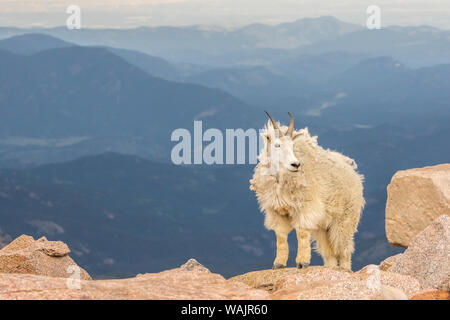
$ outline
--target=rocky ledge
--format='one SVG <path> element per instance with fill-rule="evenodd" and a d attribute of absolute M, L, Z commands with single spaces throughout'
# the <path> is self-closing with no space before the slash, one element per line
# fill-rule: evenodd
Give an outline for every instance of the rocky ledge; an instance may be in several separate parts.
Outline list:
<path fill-rule="evenodd" d="M 257 271 L 227 279 L 218 274 L 212 273 L 193 258 L 179 268 L 152 274 L 139 274 L 135 278 L 112 280 L 91 280 L 88 274 L 81 269 L 79 280 L 67 271 L 70 266 L 77 267 L 74 261 L 67 256 L 69 250 L 63 242 L 52 242 L 45 239 L 34 240 L 27 236 L 21 236 L 0 251 L 0 299 L 101 299 L 216 299 L 223 300 L 234 299 L 257 300 L 272 299 L 295 300 L 320 299 L 355 300 L 380 299 L 398 300 L 415 299 L 449 299 L 449 253 L 450 217 L 443 215 L 412 239 L 408 248 L 403 254 L 390 257 L 378 265 L 369 265 L 356 272 L 343 271 L 338 268 L 329 268 L 314 266 L 305 269 L 285 268 L 287 269 Z"/>

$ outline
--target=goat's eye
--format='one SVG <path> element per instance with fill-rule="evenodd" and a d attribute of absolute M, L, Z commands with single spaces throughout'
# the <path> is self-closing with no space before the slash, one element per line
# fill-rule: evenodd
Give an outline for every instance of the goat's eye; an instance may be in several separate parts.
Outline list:
<path fill-rule="evenodd" d="M 277 148 L 281 147 L 280 146 L 279 142 L 278 144 L 277 142 L 274 146 Z"/>

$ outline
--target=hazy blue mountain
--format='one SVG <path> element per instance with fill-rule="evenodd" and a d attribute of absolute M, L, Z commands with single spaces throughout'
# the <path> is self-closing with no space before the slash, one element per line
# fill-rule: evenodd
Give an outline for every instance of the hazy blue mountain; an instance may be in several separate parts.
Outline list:
<path fill-rule="evenodd" d="M 147 54 L 136 51 L 124 49 L 108 48 L 108 50 L 124 59 L 128 62 L 138 67 L 152 75 L 166 80 L 177 81 L 182 81 L 182 75 L 181 71 L 171 63 L 164 59 L 157 57 L 151 56 Z"/>
<path fill-rule="evenodd" d="M 271 66 L 273 68 L 278 72 L 288 77 L 294 81 L 307 81 L 316 84 L 321 84 L 335 76 L 336 76 L 346 71 L 361 61 L 371 57 L 368 55 L 350 53 L 343 51 L 330 51 L 330 52 L 318 54 L 299 54 L 288 58 L 275 61 Z"/>
<path fill-rule="evenodd" d="M 72 47 L 49 50 L 30 56 L 19 57 L 3 52 L 0 58 L 0 66 L 5 72 L 0 73 L 0 92 L 2 96 L 0 107 L 2 112 L 0 136 L 22 136 L 40 138 L 50 138 L 81 136 L 118 136 L 137 135 L 168 139 L 167 132 L 171 132 L 174 128 L 191 126 L 194 119 L 199 118 L 211 119 L 211 126 L 223 127 L 229 125 L 246 123 L 245 105 L 225 92 L 196 85 L 171 82 L 154 77 L 102 48 Z M 236 122 L 235 113 L 242 115 Z"/>
<path fill-rule="evenodd" d="M 109 151 L 136 154 L 150 159 L 167 160 L 170 153 L 170 133 L 177 127 L 192 129 L 193 119 L 204 119 L 206 127 L 229 128 L 260 128 L 266 119 L 262 109 L 268 109 L 281 121 L 288 110 L 296 116 L 298 127 L 307 125 L 324 134 L 330 129 L 369 128 L 387 123 L 407 128 L 442 126 L 449 117 L 449 64 L 412 70 L 393 58 L 384 57 L 363 59 L 364 56 L 338 52 L 315 55 L 301 55 L 274 66 L 264 67 L 242 67 L 215 69 L 188 76 L 175 66 L 165 60 L 128 50 L 94 47 L 75 47 L 48 50 L 26 57 L 0 51 L 0 66 L 7 72 L 0 74 L 1 111 L 0 143 L 3 152 L 0 156 L 0 164 L 5 167 L 19 167 L 49 162 L 67 161 L 81 156 Z M 204 86 L 164 81 L 148 73 L 200 84 Z M 229 92 L 255 107 L 248 107 L 223 91 Z M 127 63 L 115 54 L 120 55 L 135 65 Z"/>
<path fill-rule="evenodd" d="M 8 38 L 0 41 L 0 50 L 6 50 L 16 54 L 29 55 L 33 54 L 50 49 L 69 47 L 74 45 L 54 37 L 43 34 L 35 34 L 31 33 Z"/>
<path fill-rule="evenodd" d="M 309 106 L 319 102 L 324 92 L 324 88 L 328 89 L 327 81 L 344 72 L 365 58 L 363 55 L 355 55 L 342 52 L 331 52 L 326 54 L 312 55 L 301 55 L 281 60 L 267 66 L 256 66 L 250 67 L 246 66 L 222 68 L 218 68 L 195 74 L 184 78 L 186 82 L 191 82 L 222 89 L 251 104 L 264 106 L 266 109 L 275 105 L 277 109 L 290 111 Z"/>
<path fill-rule="evenodd" d="M 263 112 L 257 112 L 252 108 L 223 91 L 193 84 L 171 82 L 155 77 L 132 65 L 104 48 L 71 47 L 43 51 L 31 56 L 20 56 L 4 51 L 0 51 L 0 87 L 0 144 L 3 151 L 0 155 L 0 164 L 7 166 L 14 164 L 19 168 L 35 163 L 70 160 L 81 156 L 109 151 L 129 153 L 166 161 L 170 159 L 171 135 L 174 129 L 181 128 L 192 130 L 194 120 L 203 120 L 204 131 L 208 128 L 254 128 L 266 118 Z"/>
<path fill-rule="evenodd" d="M 15 27 L 11 27 L 1 26 L 0 29 L 0 39 L 4 39 L 9 38 L 13 36 L 16 36 L 28 33 L 35 33 L 33 30 L 33 28 L 27 28 L 27 29 Z"/>
<path fill-rule="evenodd" d="M 417 68 L 450 63 L 450 31 L 425 26 L 419 27 L 408 27 L 391 26 L 378 30 L 370 30 L 364 28 L 351 32 L 339 34 L 330 32 L 330 37 L 319 37 L 309 44 L 305 43 L 295 48 L 290 49 L 274 47 L 258 46 L 245 46 L 232 50 L 220 52 L 220 49 L 213 53 L 203 50 L 201 46 L 191 52 L 183 52 L 184 56 L 173 56 L 172 58 L 178 61 L 199 62 L 206 62 L 211 65 L 227 66 L 242 65 L 273 65 L 296 57 L 300 55 L 316 55 L 334 52 L 344 52 L 355 55 L 360 55 L 368 57 L 389 56 L 401 61 L 410 67 Z M 297 37 L 301 40 L 301 34 Z"/>
<path fill-rule="evenodd" d="M 362 29 L 360 26 L 343 22 L 331 17 L 320 17 L 303 19 L 288 23 L 272 26 L 257 24 L 235 29 L 227 29 L 218 27 L 202 26 L 174 27 L 144 27 L 133 29 L 92 29 L 70 30 L 64 27 L 45 29 L 16 29 L 17 33 L 39 32 L 51 35 L 79 45 L 120 47 L 135 50 L 169 59 L 181 62 L 198 63 L 203 64 L 205 60 L 201 59 L 206 55 L 217 56 L 236 51 L 261 48 L 276 49 L 289 49 L 319 41 L 330 39 L 351 32 Z M 0 34 L 14 35 L 14 30 L 0 30 Z"/>
<path fill-rule="evenodd" d="M 194 75 L 205 72 L 213 68 L 206 65 L 197 65 L 185 63 L 172 63 L 164 59 L 133 50 L 121 49 L 106 47 L 108 50 L 124 59 L 128 62 L 157 77 L 167 80 L 181 82 L 190 82 L 189 78 Z"/>
<path fill-rule="evenodd" d="M 302 94 L 311 93 L 315 89 L 307 79 L 295 81 L 281 73 L 271 68 L 257 66 L 255 67 L 227 68 L 210 70 L 187 77 L 185 81 L 223 90 L 251 104 L 258 105 L 272 105 L 279 109 L 285 104 L 292 100 L 298 101 L 301 100 Z"/>
<path fill-rule="evenodd" d="M 21 29 L 13 28 L 0 28 L 0 38 L 25 33 L 44 33 L 80 45 L 119 47 L 143 52 L 177 62 L 223 66 L 241 64 L 250 65 L 271 63 L 303 54 L 316 54 L 341 51 L 372 56 L 391 56 L 402 61 L 413 68 L 437 64 L 450 63 L 450 31 L 425 26 L 417 27 L 407 27 L 391 26 L 378 30 L 369 30 L 361 26 L 346 23 L 330 17 L 311 18 L 273 26 L 255 24 L 232 30 L 216 27 L 201 26 L 179 27 L 145 27 L 133 29 L 92 29 L 70 30 L 64 27 L 46 29 L 42 28 Z"/>
<path fill-rule="evenodd" d="M 144 27 L 133 29 L 91 29 L 69 30 L 65 27 L 20 29 L 10 28 L 0 28 L 0 38 L 25 33 L 43 33 L 80 45 L 118 47 L 138 51 L 163 58 L 173 62 L 214 66 L 218 67 L 242 65 L 266 65 L 293 58 L 301 54 L 317 54 L 340 51 L 374 57 L 379 56 L 390 56 L 401 61 L 411 67 L 420 67 L 450 63 L 450 31 L 438 29 L 426 26 L 414 27 L 389 26 L 379 30 L 369 30 L 362 26 L 345 23 L 332 17 L 309 18 L 273 26 L 259 24 L 255 24 L 235 29 L 205 26 L 173 27 Z"/>
<path fill-rule="evenodd" d="M 387 57 L 379 57 L 362 61 L 353 67 L 333 78 L 324 84 L 329 92 L 329 105 L 310 109 L 309 114 L 316 113 L 316 117 L 323 124 L 345 125 L 349 126 L 360 125 L 378 125 L 385 122 L 407 126 L 411 128 L 416 127 L 420 121 L 439 121 L 450 117 L 450 90 L 450 64 L 436 66 L 417 69 L 410 69 L 397 60 Z M 333 99 L 330 95 L 335 97 L 340 94 L 340 99 Z"/>
<path fill-rule="evenodd" d="M 333 51 L 344 51 L 353 53 L 366 54 L 373 56 L 389 56 L 399 60 L 411 67 L 419 67 L 440 64 L 450 63 L 450 31 L 446 30 L 442 30 L 426 26 L 418 27 L 405 27 L 393 26 L 377 30 L 372 30 L 364 29 L 350 33 L 332 39 L 319 42 L 296 49 L 297 53 L 304 53 L 315 54 Z"/>
<path fill-rule="evenodd" d="M 306 18 L 297 20 L 293 22 L 283 23 L 273 26 L 261 24 L 254 24 L 240 28 L 234 31 L 235 36 L 247 37 L 255 39 L 253 47 L 258 48 L 289 49 L 330 39 L 355 31 L 361 30 L 363 27 L 359 25 L 342 22 L 335 18 L 330 16 L 325 16 L 317 18 Z"/>
<path fill-rule="evenodd" d="M 138 51 L 109 47 L 105 46 L 101 47 L 97 46 L 91 46 L 95 48 L 104 48 L 127 61 L 152 75 L 166 80 L 177 81 L 184 81 L 185 78 L 193 74 L 199 73 L 209 69 L 209 67 L 189 64 L 174 64 L 164 59 L 146 54 Z M 55 37 L 44 34 L 36 33 L 31 33 L 11 37 L 6 39 L 0 40 L 0 50 L 5 50 L 16 54 L 29 55 L 48 50 L 53 49 L 76 46 L 75 44 L 69 43 Z"/>
<path fill-rule="evenodd" d="M 215 69 L 188 77 L 187 81 L 222 89 L 251 104 L 260 106 L 260 109 L 275 108 L 281 111 L 290 111 L 296 113 L 306 123 L 327 127 L 339 128 L 361 126 L 377 126 L 384 123 L 414 127 L 421 121 L 430 121 L 450 117 L 450 64 L 439 65 L 416 69 L 411 69 L 398 60 L 388 57 L 363 58 L 363 56 L 336 52 L 324 54 L 300 56 L 277 66 Z"/>
<path fill-rule="evenodd" d="M 252 174 L 252 167 L 238 166 L 217 168 L 197 167 L 181 167 L 151 162 L 135 157 L 109 153 L 65 163 L 47 165 L 23 171 L 3 171 L 0 175 L 0 206 L 2 210 L 2 230 L 12 238 L 24 233 L 65 241 L 69 244 L 74 258 L 94 276 L 124 276 L 147 272 L 154 272 L 178 266 L 193 256 L 214 271 L 229 276 L 272 266 L 275 250 L 275 238 L 272 232 L 263 228 L 263 216 L 259 211 L 254 194 L 248 188 L 248 181 Z M 388 245 L 381 231 L 373 227 L 369 213 L 365 213 L 358 233 L 354 269 L 370 263 L 376 263 L 387 256 L 400 250 Z M 293 233 L 290 238 L 291 248 L 290 266 L 295 263 L 296 240 Z M 321 259 L 314 254 L 313 264 L 321 264 Z M 382 216 L 374 216 L 373 220 L 382 220 Z"/>

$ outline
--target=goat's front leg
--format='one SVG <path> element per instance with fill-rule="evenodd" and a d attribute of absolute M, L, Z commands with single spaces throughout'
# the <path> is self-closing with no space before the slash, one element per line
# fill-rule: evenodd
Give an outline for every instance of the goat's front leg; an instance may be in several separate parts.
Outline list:
<path fill-rule="evenodd" d="M 289 220 L 286 216 L 278 214 L 276 211 L 269 210 L 266 212 L 264 224 L 266 228 L 275 232 L 276 236 L 276 240 L 277 248 L 276 257 L 273 264 L 273 269 L 283 268 L 286 267 L 287 262 L 289 253 L 288 240 L 288 235 L 293 228 L 291 225 Z"/>
<path fill-rule="evenodd" d="M 309 266 L 310 264 L 311 256 L 311 252 L 310 233 L 307 231 L 300 229 L 296 229 L 298 243 L 298 247 L 296 261 L 297 268 L 305 268 Z"/>
<path fill-rule="evenodd" d="M 273 269 L 285 268 L 286 266 L 289 254 L 289 248 L 287 238 L 288 238 L 288 234 L 280 232 L 277 232 L 275 229 L 277 244 L 276 258 L 274 259 Z"/>

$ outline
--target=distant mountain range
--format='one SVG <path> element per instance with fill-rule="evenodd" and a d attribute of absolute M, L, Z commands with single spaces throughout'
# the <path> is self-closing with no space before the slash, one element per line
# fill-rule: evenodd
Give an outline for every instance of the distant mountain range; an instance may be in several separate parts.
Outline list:
<path fill-rule="evenodd" d="M 175 65 L 164 59 L 146 54 L 138 51 L 104 46 L 91 46 L 98 48 L 103 48 L 123 58 L 127 61 L 135 65 L 154 76 L 169 80 L 182 80 L 184 76 L 188 75 L 192 72 L 200 72 L 206 70 L 208 67 L 183 64 Z M 32 55 L 44 51 L 53 49 L 73 47 L 78 45 L 64 41 L 60 39 L 46 34 L 38 33 L 27 33 L 0 40 L 0 50 L 2 50 L 21 55 Z"/>
<path fill-rule="evenodd" d="M 331 17 L 322 17 L 315 19 L 305 19 L 273 26 L 254 24 L 241 28 L 231 30 L 226 28 L 202 26 L 174 27 L 144 27 L 133 29 L 92 29 L 70 30 L 64 27 L 46 29 L 38 28 L 27 29 L 5 28 L 0 28 L 0 39 L 24 33 L 35 32 L 48 34 L 81 45 L 102 45 L 132 49 L 159 56 L 178 59 L 183 62 L 201 52 L 212 55 L 218 55 L 239 50 L 262 48 L 283 49 L 292 49 L 302 45 L 308 45 L 317 41 L 328 40 L 346 33 L 363 29 L 360 26 L 343 22 Z"/>
<path fill-rule="evenodd" d="M 47 54 L 75 54 L 79 51 L 87 52 L 85 59 L 97 59 L 100 55 L 89 54 L 102 49 L 110 52 L 151 75 L 162 79 L 184 83 L 193 83 L 227 92 L 251 105 L 273 108 L 274 104 L 278 110 L 291 111 L 305 117 L 310 117 L 307 122 L 316 124 L 325 122 L 340 125 L 351 125 L 357 123 L 368 125 L 378 125 L 388 120 L 397 124 L 405 120 L 404 108 L 409 105 L 406 117 L 427 114 L 439 114 L 439 118 L 449 117 L 448 98 L 448 88 L 450 81 L 449 64 L 411 70 L 400 61 L 390 57 L 371 57 L 367 54 L 355 54 L 344 52 L 329 52 L 316 55 L 302 54 L 268 66 L 241 67 L 243 66 L 215 68 L 210 66 L 174 64 L 164 59 L 148 55 L 137 51 L 104 47 L 77 47 L 71 44 L 49 36 L 36 34 L 29 34 L 0 41 L 0 49 L 11 52 L 32 54 L 53 49 L 61 49 L 31 58 L 31 64 L 40 64 L 32 60 Z M 389 117 L 384 116 L 387 108 L 391 111 Z M 362 103 L 374 106 L 361 108 Z M 350 110 L 342 113 L 343 107 Z M 15 60 L 17 64 L 22 64 L 20 60 Z M 108 67 L 105 61 L 100 64 Z M 374 105 L 384 104 L 382 108 Z M 422 108 L 425 102 L 428 108 Z M 322 118 L 317 121 L 319 114 Z M 74 47 L 72 51 L 67 48 Z M 342 120 L 338 119 L 343 114 Z"/>
<path fill-rule="evenodd" d="M 15 54 L 26 55 L 30 55 L 35 54 L 39 52 L 51 49 L 70 47 L 75 45 L 64 41 L 54 37 L 43 34 L 37 33 L 28 33 L 20 35 L 11 37 L 6 39 L 0 40 L 0 50 L 5 50 Z"/>
<path fill-rule="evenodd" d="M 300 55 L 278 65 L 216 69 L 206 66 L 180 65 L 133 50 L 77 46 L 46 35 L 29 34 L 0 41 L 0 65 L 5 72 L 0 74 L 0 108 L 2 112 L 0 132 L 0 165 L 9 167 L 70 160 L 81 156 L 109 151 L 136 154 L 147 158 L 168 161 L 171 146 L 170 135 L 174 128 L 192 128 L 193 119 L 205 120 L 205 126 L 220 128 L 260 128 L 266 121 L 263 109 L 268 109 L 281 121 L 289 110 L 297 117 L 297 127 L 308 126 L 322 136 L 335 131 L 360 129 L 358 135 L 363 139 L 373 141 L 373 137 L 366 137 L 365 129 L 378 127 L 387 123 L 398 129 L 400 134 L 417 131 L 414 135 L 423 136 L 444 131 L 450 119 L 449 95 L 450 79 L 449 64 L 412 70 L 395 59 L 387 57 L 368 58 L 364 55 L 336 52 L 313 55 Z M 343 143 L 335 139 L 327 145 L 333 149 Z"/>
<path fill-rule="evenodd" d="M 419 67 L 440 64 L 450 63 L 450 30 L 442 30 L 435 28 L 426 26 L 416 27 L 407 27 L 392 26 L 378 30 L 372 30 L 364 29 L 349 33 L 343 34 L 342 36 L 315 43 L 308 46 L 299 47 L 296 49 L 297 53 L 304 53 L 315 54 L 333 51 L 344 51 L 353 53 L 366 54 L 373 56 L 388 56 L 401 61 L 411 67 Z"/>
<path fill-rule="evenodd" d="M 6 51 L 0 51 L 0 67 L 3 72 L 0 75 L 0 109 L 2 113 L 0 120 L 0 137 L 29 137 L 47 139 L 66 139 L 76 137 L 98 138 L 103 137 L 143 137 L 152 143 L 155 157 L 162 144 L 165 148 L 170 142 L 170 133 L 177 128 L 191 128 L 195 119 L 206 120 L 205 126 L 220 128 L 242 127 L 256 125 L 252 108 L 225 92 L 194 84 L 170 82 L 153 76 L 130 64 L 107 49 L 74 46 L 43 51 L 29 56 L 16 55 Z M 265 117 L 262 113 L 255 117 L 261 121 Z"/>
<path fill-rule="evenodd" d="M 450 63 L 450 31 L 425 26 L 421 27 L 405 27 L 391 26 L 378 30 L 369 30 L 359 25 L 351 24 L 329 17 L 309 18 L 272 26 L 260 24 L 255 24 L 236 29 L 231 29 L 203 26 L 175 27 L 144 27 L 133 29 L 91 29 L 69 30 L 65 27 L 20 29 L 16 28 L 0 28 L 0 39 L 26 33 L 41 33 L 50 35 L 78 45 L 105 46 L 130 49 L 165 58 L 173 62 L 219 66 L 244 65 L 266 65 L 303 54 L 316 54 L 337 51 L 374 56 L 390 56 L 401 61 L 412 67 L 419 67 L 437 64 Z"/>

